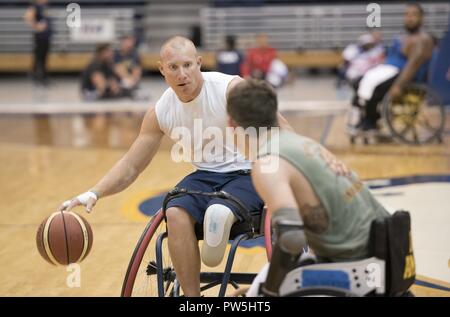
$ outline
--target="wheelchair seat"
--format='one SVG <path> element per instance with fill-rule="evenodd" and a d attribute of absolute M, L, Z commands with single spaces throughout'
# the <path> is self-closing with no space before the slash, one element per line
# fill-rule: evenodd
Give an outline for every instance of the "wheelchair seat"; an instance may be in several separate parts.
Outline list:
<path fill-rule="evenodd" d="M 283 280 L 279 290 L 279 296 L 304 296 L 319 295 L 344 296 L 410 296 L 409 288 L 415 282 L 415 265 L 410 230 L 410 214 L 405 211 L 397 211 L 392 216 L 376 219 L 372 222 L 369 241 L 369 258 L 348 262 L 322 263 L 300 266 L 290 271 Z"/>

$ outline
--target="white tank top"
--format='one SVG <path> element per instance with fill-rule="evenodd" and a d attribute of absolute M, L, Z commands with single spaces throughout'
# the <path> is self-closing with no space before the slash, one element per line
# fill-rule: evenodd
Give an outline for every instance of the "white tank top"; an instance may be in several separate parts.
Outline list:
<path fill-rule="evenodd" d="M 228 172 L 245 169 L 251 169 L 251 164 L 237 151 L 232 143 L 232 136 L 226 128 L 228 119 L 226 108 L 226 93 L 229 82 L 236 77 L 217 72 L 202 72 L 204 82 L 200 94 L 193 100 L 187 103 L 181 102 L 171 88 L 167 89 L 156 104 L 155 110 L 160 129 L 175 142 L 171 152 L 171 157 L 175 162 L 188 161 L 201 170 L 216 172 Z"/>

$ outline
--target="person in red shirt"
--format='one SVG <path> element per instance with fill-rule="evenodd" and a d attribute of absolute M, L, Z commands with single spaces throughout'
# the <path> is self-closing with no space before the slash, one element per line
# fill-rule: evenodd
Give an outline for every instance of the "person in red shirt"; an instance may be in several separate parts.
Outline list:
<path fill-rule="evenodd" d="M 266 34 L 260 34 L 256 36 L 256 47 L 249 49 L 246 54 L 246 58 L 245 62 L 242 67 L 242 75 L 247 78 L 251 77 L 258 79 L 266 79 L 267 74 L 269 70 L 271 64 L 273 60 L 277 59 L 277 53 L 275 49 L 268 44 L 268 38 Z"/>

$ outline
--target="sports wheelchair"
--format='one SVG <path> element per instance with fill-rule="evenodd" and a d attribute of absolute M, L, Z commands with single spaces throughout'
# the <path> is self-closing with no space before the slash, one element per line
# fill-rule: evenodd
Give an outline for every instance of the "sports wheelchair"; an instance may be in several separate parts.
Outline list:
<path fill-rule="evenodd" d="M 406 85 L 402 90 L 401 96 L 393 100 L 386 94 L 382 101 L 378 105 L 382 120 L 393 139 L 401 143 L 413 145 L 424 144 L 430 143 L 436 141 L 442 144 L 442 135 L 444 130 L 446 117 L 444 106 L 441 99 L 437 93 L 425 83 L 419 82 L 414 82 Z M 364 144 L 369 144 L 368 136 L 363 133 L 350 136 L 350 141 L 353 145 L 358 137 L 362 137 Z"/>
<path fill-rule="evenodd" d="M 278 233 L 273 236 L 279 241 L 275 243 L 273 257 L 268 269 L 261 272 L 264 277 L 256 277 L 261 281 L 257 295 L 262 296 L 300 297 L 307 296 L 338 296 L 342 297 L 365 296 L 413 296 L 409 289 L 415 280 L 415 265 L 410 232 L 410 214 L 405 211 L 397 211 L 392 216 L 376 219 L 372 222 L 369 241 L 369 257 L 358 261 L 327 263 L 318 263 L 310 257 L 301 257 L 302 244 L 307 242 L 303 236 L 303 225 L 289 220 L 282 220 L 275 223 L 274 230 Z"/>
<path fill-rule="evenodd" d="M 179 283 L 172 265 L 166 242 L 167 229 L 164 225 L 164 212 L 169 201 L 183 195 L 203 195 L 231 200 L 236 205 L 244 221 L 234 223 L 230 232 L 231 245 L 224 272 L 200 272 L 201 292 L 220 285 L 219 297 L 225 296 L 228 284 L 237 289 L 242 285 L 251 285 L 257 273 L 231 273 L 232 267 L 237 248 L 242 241 L 264 236 L 266 253 L 270 266 L 267 279 L 259 285 L 258 296 L 395 296 L 413 296 L 409 289 L 415 280 L 415 265 L 410 234 L 410 217 L 408 212 L 398 211 L 389 217 L 377 219 L 372 222 L 369 243 L 369 258 L 358 261 L 341 263 L 317 263 L 314 258 L 301 256 L 301 252 L 293 254 L 292 241 L 284 240 L 289 246 L 283 246 L 282 232 L 295 230 L 303 232 L 303 224 L 282 221 L 278 227 L 272 228 L 269 214 L 266 208 L 261 211 L 248 211 L 238 199 L 223 191 L 210 193 L 174 188 L 164 199 L 163 206 L 152 218 L 139 239 L 129 263 L 122 287 L 121 297 L 146 296 L 173 297 L 182 296 Z M 196 226 L 195 230 L 198 241 L 203 238 L 202 226 Z M 305 238 L 303 244 L 297 240 L 295 250 L 307 250 Z M 271 237 L 275 231 L 276 241 Z M 149 242 L 155 240 L 154 245 Z"/>
<path fill-rule="evenodd" d="M 237 198 L 223 191 L 209 193 L 191 190 L 174 188 L 164 199 L 162 208 L 154 215 L 144 230 L 136 246 L 128 266 L 121 292 L 121 297 L 141 296 L 176 297 L 181 296 L 181 289 L 171 262 L 167 244 L 167 228 L 164 223 L 166 206 L 170 200 L 185 195 L 202 195 L 214 198 L 221 198 L 229 200 L 236 206 L 243 221 L 234 223 L 231 229 L 229 238 L 232 242 L 228 255 L 224 272 L 200 272 L 201 292 L 220 285 L 219 297 L 225 296 L 227 286 L 231 285 L 234 289 L 238 289 L 240 284 L 251 284 L 257 273 L 235 273 L 231 272 L 237 248 L 241 242 L 264 236 L 265 240 L 267 256 L 270 257 L 271 248 L 270 225 L 270 217 L 266 209 L 249 211 Z M 196 224 L 195 231 L 198 240 L 203 240 L 203 226 Z M 269 228 L 268 233 L 265 235 L 265 228 Z M 150 243 L 151 239 L 155 242 Z"/>

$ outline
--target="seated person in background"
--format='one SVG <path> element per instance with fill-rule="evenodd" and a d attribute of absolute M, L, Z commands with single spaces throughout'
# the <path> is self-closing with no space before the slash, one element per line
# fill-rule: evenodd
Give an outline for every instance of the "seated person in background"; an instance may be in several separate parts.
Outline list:
<path fill-rule="evenodd" d="M 241 52 L 236 49 L 236 40 L 234 36 L 228 35 L 225 39 L 226 45 L 225 50 L 218 52 L 216 59 L 216 67 L 218 72 L 220 72 L 231 75 L 241 75 L 241 68 L 244 58 Z"/>
<path fill-rule="evenodd" d="M 369 33 L 362 34 L 358 39 L 357 43 L 350 44 L 344 48 L 342 55 L 343 63 L 339 66 L 338 73 L 338 87 L 342 85 L 344 82 L 348 82 L 352 86 L 352 82 L 356 78 L 361 77 L 370 67 L 366 67 L 365 69 L 361 69 L 358 59 L 362 58 L 370 62 L 371 67 L 372 67 L 382 62 L 384 58 L 384 47 L 382 43 L 381 34 L 376 31 L 372 31 Z M 353 61 L 356 61 L 356 65 L 352 67 L 359 66 L 354 70 L 348 72 L 350 66 Z M 358 70 L 358 74 L 355 73 L 355 70 Z"/>
<path fill-rule="evenodd" d="M 406 5 L 406 9 L 404 17 L 404 26 L 407 33 L 400 38 L 395 38 L 388 52 L 384 63 L 377 66 L 366 72 L 360 81 L 357 90 L 357 95 L 352 105 L 365 111 L 364 116 L 355 127 L 355 131 L 360 130 L 367 132 L 377 131 L 377 122 L 381 116 L 378 111 L 378 105 L 384 97 L 386 93 L 394 100 L 400 96 L 403 86 L 413 80 L 424 80 L 425 78 L 429 62 L 432 56 L 434 46 L 433 41 L 430 35 L 422 30 L 424 12 L 422 8 L 419 4 L 412 3 Z"/>
<path fill-rule="evenodd" d="M 336 157 L 315 141 L 279 127 L 277 116 L 277 97 L 275 91 L 266 82 L 250 79 L 236 85 L 230 92 L 227 103 L 227 110 L 230 118 L 229 125 L 235 128 L 235 135 L 240 152 L 252 161 L 252 182 L 271 213 L 272 228 L 277 228 L 277 222 L 281 219 L 304 223 L 306 240 L 320 261 L 330 262 L 351 261 L 367 258 L 369 254 L 369 239 L 371 223 L 376 218 L 390 215 L 374 197 L 354 172 L 350 171 Z M 271 263 L 277 262 L 275 248 Z M 257 129 L 253 135 L 244 129 Z M 301 248 L 302 244 L 298 241 L 297 246 Z M 298 250 L 298 255 L 303 251 Z"/>
<path fill-rule="evenodd" d="M 125 92 L 129 93 L 137 88 L 142 76 L 142 69 L 140 64 L 140 60 L 139 56 L 135 47 L 135 38 L 130 35 L 125 35 L 120 40 L 120 45 L 119 50 L 115 51 L 114 56 L 114 68 L 115 74 L 119 77 L 121 86 Z"/>
<path fill-rule="evenodd" d="M 96 49 L 95 55 L 92 61 L 82 74 L 82 81 L 81 85 L 83 98 L 87 100 L 93 100 L 122 97 L 123 93 L 113 69 L 113 50 L 109 44 L 99 44 Z"/>
<path fill-rule="evenodd" d="M 275 49 L 268 44 L 268 38 L 266 34 L 258 34 L 256 37 L 256 47 L 250 49 L 246 52 L 246 56 L 245 63 L 243 66 L 242 73 L 245 78 L 252 78 L 265 80 L 267 74 L 270 66 L 273 60 L 277 58 L 277 53 Z"/>
<path fill-rule="evenodd" d="M 383 62 L 384 58 L 384 48 L 381 43 L 377 42 L 375 38 L 372 34 L 367 33 L 362 35 L 358 38 L 358 42 L 357 51 L 354 53 L 349 52 L 350 47 L 346 48 L 343 53 L 343 57 L 347 65 L 345 73 L 346 80 L 349 82 L 352 87 L 356 84 L 369 69 Z"/>
<path fill-rule="evenodd" d="M 359 83 L 364 74 L 370 69 L 378 65 L 384 61 L 385 49 L 379 40 L 371 33 L 362 34 L 358 39 L 358 44 L 350 45 L 343 51 L 344 64 L 343 69 L 345 80 L 354 90 L 354 94 L 353 99 L 357 98 L 357 91 Z M 349 132 L 352 133 L 359 121 L 360 115 L 360 109 L 353 106 L 349 114 L 348 125 Z M 356 103 L 355 99 L 352 104 Z"/>

